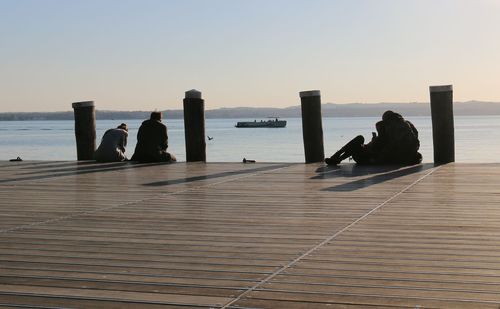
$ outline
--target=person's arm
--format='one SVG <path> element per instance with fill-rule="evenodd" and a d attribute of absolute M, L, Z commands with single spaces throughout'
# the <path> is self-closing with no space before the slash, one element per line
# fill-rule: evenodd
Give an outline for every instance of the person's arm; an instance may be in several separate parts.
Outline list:
<path fill-rule="evenodd" d="M 107 129 L 109 130 L 106 130 L 101 139 L 101 144 L 103 142 L 104 138 L 112 129 Z"/>
<path fill-rule="evenodd" d="M 376 130 L 377 132 L 379 137 L 381 136 L 385 136 L 385 127 L 383 121 L 380 121 L 376 123 Z"/>
<path fill-rule="evenodd" d="M 386 133 L 385 135 L 385 127 L 383 121 L 380 121 L 376 123 L 376 128 L 378 135 L 375 134 L 375 132 L 372 132 L 373 135 L 371 143 L 374 148 L 377 149 L 378 149 L 384 145 Z"/>
<path fill-rule="evenodd" d="M 418 131 L 414 125 L 409 121 L 407 121 L 407 122 L 416 138 L 418 139 Z"/>
<path fill-rule="evenodd" d="M 127 143 L 128 133 L 124 131 L 122 135 L 120 146 L 121 151 L 124 153 L 125 151 L 125 147 L 126 149 Z"/>
<path fill-rule="evenodd" d="M 162 135 L 162 148 L 163 150 L 167 150 L 168 146 L 168 138 L 167 127 L 165 126 L 163 126 Z"/>
<path fill-rule="evenodd" d="M 407 121 L 408 124 L 416 139 L 417 146 L 417 150 L 418 150 L 420 146 L 420 142 L 418 136 L 418 131 L 414 125 L 409 121 Z"/>

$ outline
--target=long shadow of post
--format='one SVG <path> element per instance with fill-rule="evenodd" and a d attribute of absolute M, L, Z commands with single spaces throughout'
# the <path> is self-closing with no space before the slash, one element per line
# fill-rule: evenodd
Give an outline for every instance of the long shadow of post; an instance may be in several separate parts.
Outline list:
<path fill-rule="evenodd" d="M 434 168 L 435 164 L 430 163 L 411 166 L 392 165 L 382 166 L 366 166 L 354 164 L 331 167 L 321 167 L 315 171 L 320 174 L 311 178 L 312 179 L 325 179 L 343 177 L 357 177 L 375 174 L 374 176 L 345 183 L 335 186 L 322 189 L 321 191 L 346 192 L 353 191 L 390 180 L 415 173 Z"/>
<path fill-rule="evenodd" d="M 191 177 L 170 180 L 160 181 L 150 183 L 142 184 L 145 186 L 164 186 L 191 182 L 205 180 L 230 176 L 233 176 L 245 174 L 249 174 L 259 172 L 268 171 L 276 169 L 290 166 L 290 164 L 272 164 L 274 165 L 246 169 L 234 170 L 206 175 L 195 176 Z"/>
<path fill-rule="evenodd" d="M 0 179 L 0 184 L 20 181 L 49 179 L 54 178 L 79 175 L 84 174 L 109 172 L 130 169 L 140 168 L 157 165 L 167 165 L 172 163 L 159 162 L 151 163 L 123 162 L 105 163 L 101 164 L 93 162 L 86 163 L 82 166 L 81 162 L 73 162 L 74 167 L 43 170 L 32 172 L 21 173 L 22 177 L 18 177 L 9 179 Z"/>

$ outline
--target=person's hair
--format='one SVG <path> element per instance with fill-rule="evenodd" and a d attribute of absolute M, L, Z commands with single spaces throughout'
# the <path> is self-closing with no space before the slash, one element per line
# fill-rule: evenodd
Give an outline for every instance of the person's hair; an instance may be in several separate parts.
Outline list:
<path fill-rule="evenodd" d="M 162 118 L 162 113 L 158 111 L 155 111 L 151 113 L 150 118 L 152 120 L 161 120 Z"/>
<path fill-rule="evenodd" d="M 116 128 L 120 129 L 124 129 L 122 130 L 128 131 L 128 128 L 126 123 L 122 123 Z"/>
<path fill-rule="evenodd" d="M 383 122 L 384 121 L 387 121 L 400 120 L 404 118 L 399 114 L 389 110 L 385 112 L 384 113 L 382 117 Z"/>

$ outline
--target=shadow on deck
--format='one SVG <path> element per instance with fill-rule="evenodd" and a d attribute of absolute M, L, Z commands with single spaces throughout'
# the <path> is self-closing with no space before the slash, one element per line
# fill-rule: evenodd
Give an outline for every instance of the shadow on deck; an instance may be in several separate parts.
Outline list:
<path fill-rule="evenodd" d="M 449 164 L 436 167 L 430 164 L 406 167 L 369 167 L 344 164 L 337 168 L 314 164 L 179 163 L 175 164 L 94 164 L 70 162 L 0 162 L 0 307 L 173 308 L 440 308 L 498 308 L 500 304 L 500 208 L 500 164 Z"/>

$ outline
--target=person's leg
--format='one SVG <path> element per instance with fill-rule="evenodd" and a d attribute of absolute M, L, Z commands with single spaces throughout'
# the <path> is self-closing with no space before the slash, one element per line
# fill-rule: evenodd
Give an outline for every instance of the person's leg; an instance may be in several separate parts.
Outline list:
<path fill-rule="evenodd" d="M 358 136 L 351 140 L 338 151 L 329 158 L 325 159 L 325 163 L 329 165 L 337 165 L 343 160 L 351 156 L 355 153 L 359 152 L 361 148 L 364 144 L 364 137 L 360 135 L 358 135 Z"/>
<path fill-rule="evenodd" d="M 366 145 L 361 146 L 358 150 L 354 152 L 352 156 L 355 162 L 360 165 L 366 165 L 373 164 L 375 163 L 372 152 L 366 147 Z"/>
<path fill-rule="evenodd" d="M 176 157 L 174 155 L 167 152 L 163 152 L 160 157 L 161 157 L 160 161 L 163 162 L 176 162 Z"/>

